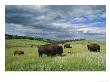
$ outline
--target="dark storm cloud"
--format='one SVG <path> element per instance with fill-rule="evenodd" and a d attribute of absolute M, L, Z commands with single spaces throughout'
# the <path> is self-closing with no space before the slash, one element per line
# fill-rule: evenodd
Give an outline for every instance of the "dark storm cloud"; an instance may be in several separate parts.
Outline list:
<path fill-rule="evenodd" d="M 31 5 L 25 6 L 27 5 L 6 5 L 5 13 L 6 19 L 5 17 L 6 25 L 6 33 L 11 34 L 23 35 L 44 37 L 48 38 L 57 39 L 61 39 L 79 37 L 84 37 L 84 35 L 91 34 L 87 36 L 89 36 L 93 34 L 95 35 L 101 34 L 105 35 L 105 29 L 106 9 L 104 5 L 100 5 L 86 6 L 82 5 L 80 6 L 74 5 L 76 6 L 62 5 L 53 5 L 47 6 L 41 5 L 43 6 L 37 5 L 38 6 Z M 101 29 L 98 28 L 102 27 L 101 28 Z M 96 28 L 91 28 L 94 27 Z M 77 26 L 77 30 L 76 28 Z M 83 28 L 84 27 L 86 28 Z"/>

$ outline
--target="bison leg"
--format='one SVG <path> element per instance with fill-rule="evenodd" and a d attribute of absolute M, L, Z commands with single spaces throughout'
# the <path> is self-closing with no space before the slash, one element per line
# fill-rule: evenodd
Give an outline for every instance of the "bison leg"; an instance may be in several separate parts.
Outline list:
<path fill-rule="evenodd" d="M 14 52 L 13 56 L 17 55 L 15 54 Z"/>
<path fill-rule="evenodd" d="M 50 55 L 52 59 L 55 55 Z"/>
<path fill-rule="evenodd" d="M 57 55 L 62 56 L 62 54 L 60 53 Z"/>
<path fill-rule="evenodd" d="M 89 51 L 89 46 L 88 49 Z"/>
<path fill-rule="evenodd" d="M 100 46 L 98 49 L 98 52 L 100 52 Z"/>
<path fill-rule="evenodd" d="M 15 56 L 15 54 L 12 55 Z"/>
<path fill-rule="evenodd" d="M 91 51 L 93 50 L 89 49 L 90 52 L 93 52 Z"/>
<path fill-rule="evenodd" d="M 42 57 L 42 55 L 43 54 L 39 53 L 39 57 Z"/>

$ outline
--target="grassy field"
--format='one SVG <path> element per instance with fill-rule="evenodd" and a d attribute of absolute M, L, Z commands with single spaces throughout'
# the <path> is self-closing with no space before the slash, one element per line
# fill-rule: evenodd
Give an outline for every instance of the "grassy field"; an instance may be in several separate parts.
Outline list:
<path fill-rule="evenodd" d="M 105 71 L 106 69 L 106 43 L 104 42 L 99 41 L 95 41 L 89 40 L 89 42 L 94 43 L 94 42 L 99 44 L 101 47 L 101 52 L 96 52 L 98 53 L 88 51 L 86 46 L 88 42 L 87 40 L 80 41 L 66 42 L 71 44 L 72 48 L 68 49 L 64 49 L 64 53 L 63 54 L 67 56 L 59 57 L 61 56 L 51 57 L 53 58 L 45 56 L 44 54 L 42 58 L 39 58 L 37 50 L 37 46 L 44 44 L 46 44 L 46 42 L 34 40 L 22 39 L 12 39 L 10 40 L 6 40 L 5 51 L 5 70 L 8 71 Z M 17 56 L 13 56 L 13 51 L 17 48 L 19 48 L 23 50 L 25 54 L 23 55 Z"/>

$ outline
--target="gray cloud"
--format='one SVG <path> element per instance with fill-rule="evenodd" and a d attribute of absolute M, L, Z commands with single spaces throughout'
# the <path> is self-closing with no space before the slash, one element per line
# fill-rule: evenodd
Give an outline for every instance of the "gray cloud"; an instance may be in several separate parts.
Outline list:
<path fill-rule="evenodd" d="M 28 6 L 22 5 L 17 6 L 15 5 L 6 5 L 5 15 L 6 17 L 6 33 L 11 34 L 30 36 L 35 36 L 44 37 L 52 39 L 72 39 L 77 37 L 82 38 L 89 38 L 89 37 L 94 35 L 96 39 L 97 38 L 100 38 L 98 37 L 105 38 L 101 36 L 106 36 L 105 35 L 105 26 L 104 26 L 105 22 L 106 21 L 100 21 L 100 20 L 95 22 L 91 22 L 87 24 L 80 22 L 83 22 L 87 19 L 83 18 L 85 16 L 89 19 L 87 20 L 92 20 L 98 17 L 103 18 L 105 18 L 106 9 L 104 5 L 86 5 L 88 6 L 80 5 L 73 5 L 75 6 L 64 5 L 60 6 L 62 5 L 39 6 L 41 5 L 37 6 L 29 5 Z M 97 25 L 98 24 L 103 24 L 104 27 L 99 28 L 101 27 L 96 27 Z M 78 21 L 80 23 L 75 23 L 74 21 Z M 98 36 L 99 34 L 100 36 Z M 94 37 L 93 38 L 94 40 Z"/>

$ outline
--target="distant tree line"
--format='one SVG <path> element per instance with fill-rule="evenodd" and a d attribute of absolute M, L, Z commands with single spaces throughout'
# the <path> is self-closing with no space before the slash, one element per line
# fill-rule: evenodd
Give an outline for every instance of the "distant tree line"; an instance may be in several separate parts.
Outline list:
<path fill-rule="evenodd" d="M 44 38 L 35 37 L 23 36 L 13 35 L 5 34 L 5 39 L 24 39 L 35 40 L 42 41 L 50 43 L 58 44 L 62 44 L 62 45 L 66 43 L 66 42 L 77 41 L 86 40 L 84 39 L 79 39 L 67 40 L 58 40 L 58 41 Z"/>
<path fill-rule="evenodd" d="M 18 35 L 9 35 L 9 34 L 5 34 L 5 39 L 30 39 L 30 40 L 39 40 L 39 41 L 45 41 L 46 39 L 43 38 L 38 38 L 38 37 L 36 38 L 36 37 L 29 37 L 29 36 L 18 36 Z M 48 40 L 48 39 L 47 40 Z"/>

